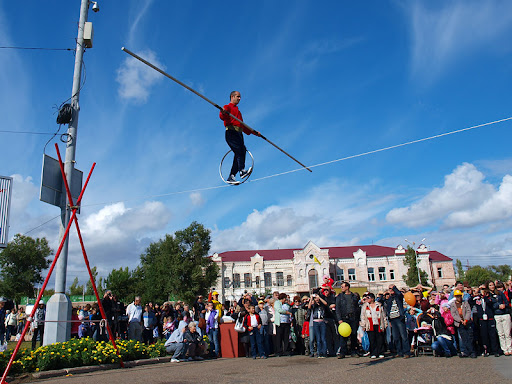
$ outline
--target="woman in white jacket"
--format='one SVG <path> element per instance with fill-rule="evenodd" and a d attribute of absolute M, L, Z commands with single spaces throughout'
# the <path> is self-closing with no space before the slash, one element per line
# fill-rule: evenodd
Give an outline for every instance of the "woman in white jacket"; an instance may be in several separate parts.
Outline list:
<path fill-rule="evenodd" d="M 372 293 L 368 293 L 361 309 L 360 326 L 367 332 L 370 343 L 370 354 L 372 359 L 384 357 L 384 340 L 386 332 L 385 331 L 388 324 L 385 310 L 380 303 L 375 301 L 375 295 Z"/>

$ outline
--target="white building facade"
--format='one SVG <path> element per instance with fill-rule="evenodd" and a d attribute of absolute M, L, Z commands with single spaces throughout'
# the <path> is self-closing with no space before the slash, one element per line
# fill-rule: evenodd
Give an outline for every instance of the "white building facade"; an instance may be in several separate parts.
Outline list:
<path fill-rule="evenodd" d="M 219 293 L 221 301 L 239 299 L 245 290 L 261 295 L 275 291 L 284 292 L 291 295 L 307 293 L 322 284 L 325 274 L 337 282 L 348 281 L 355 287 L 364 287 L 373 292 L 387 289 L 392 282 L 398 287 L 405 286 L 402 276 L 408 272 L 404 262 L 406 250 L 400 245 L 395 248 L 374 245 L 322 248 L 310 241 L 303 249 L 290 249 L 231 251 L 213 254 L 212 260 L 218 264 L 220 273 L 215 288 Z M 429 251 L 426 246 L 422 245 L 417 249 L 417 257 L 419 268 L 428 274 L 429 284 L 439 288 L 446 284 L 451 285 L 455 284 L 455 274 L 452 259 L 436 251 Z"/>

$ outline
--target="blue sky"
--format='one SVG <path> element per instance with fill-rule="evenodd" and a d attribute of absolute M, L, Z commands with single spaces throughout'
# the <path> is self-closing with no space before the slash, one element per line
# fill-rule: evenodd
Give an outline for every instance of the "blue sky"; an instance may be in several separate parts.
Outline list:
<path fill-rule="evenodd" d="M 258 137 L 246 136 L 246 145 L 257 161 L 250 182 L 238 187 L 224 186 L 218 175 L 218 165 L 227 148 L 217 110 L 193 94 L 129 57 L 120 48 L 124 45 L 222 105 L 229 101 L 229 92 L 236 89 L 243 95 L 239 106 L 246 122 L 308 166 L 512 116 L 509 93 L 512 85 L 512 3 L 504 1 L 381 1 L 364 2 L 324 1 L 321 7 L 309 0 L 241 2 L 226 7 L 212 2 L 144 1 L 99 1 L 100 13 L 88 13 L 94 27 L 94 47 L 84 54 L 86 74 L 81 96 L 76 159 L 78 168 L 87 173 L 93 161 L 97 162 L 80 218 L 91 263 L 105 276 L 113 267 L 136 267 L 140 254 L 150 242 L 198 221 L 212 230 L 212 252 L 243 249 L 303 247 L 310 239 L 321 247 L 372 244 L 393 246 L 423 239 L 430 248 L 472 264 L 508 264 L 512 254 L 512 158 L 510 154 L 511 121 L 315 168 L 312 173 L 303 171 L 257 180 L 264 177 L 296 169 L 298 165 Z M 51 132 L 57 129 L 55 107 L 71 95 L 74 58 L 72 52 L 0 49 L 0 130 Z M 50 136 L 0 132 L 0 174 L 15 177 L 10 234 L 25 233 L 59 214 L 57 208 L 38 201 L 43 146 Z M 0 2 L 0 46 L 74 48 L 80 1 Z M 68 284 L 75 277 L 86 280 L 75 235 L 70 244 Z M 30 232 L 30 236 L 46 236 L 57 249 L 58 220 Z M 55 157 L 52 145 L 46 152 Z"/>

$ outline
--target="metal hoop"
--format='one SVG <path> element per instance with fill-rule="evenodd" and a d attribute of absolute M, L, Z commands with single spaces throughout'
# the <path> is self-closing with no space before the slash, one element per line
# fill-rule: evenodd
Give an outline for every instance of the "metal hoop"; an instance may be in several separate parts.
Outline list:
<path fill-rule="evenodd" d="M 245 183 L 250 177 L 254 169 L 254 158 L 250 151 L 246 150 L 246 151 L 249 155 L 251 159 L 252 163 L 251 167 L 249 169 L 249 175 L 240 181 L 238 181 L 235 183 L 229 182 L 225 180 L 222 174 L 222 166 L 224 161 L 227 156 L 233 150 L 229 150 L 223 157 L 220 163 L 219 169 L 219 173 L 221 178 L 226 184 L 233 185 L 239 185 Z"/>

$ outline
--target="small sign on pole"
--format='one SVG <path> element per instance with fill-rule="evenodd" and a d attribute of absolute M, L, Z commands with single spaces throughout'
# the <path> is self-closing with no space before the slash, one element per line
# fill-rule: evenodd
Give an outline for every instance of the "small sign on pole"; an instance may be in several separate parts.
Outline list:
<path fill-rule="evenodd" d="M 8 241 L 9 219 L 11 201 L 12 191 L 12 183 L 13 179 L 10 177 L 0 176 L 0 248 L 6 248 Z"/>
<path fill-rule="evenodd" d="M 63 186 L 61 171 L 58 160 L 55 159 L 45 154 L 43 160 L 43 167 L 41 180 L 40 199 L 42 201 L 60 208 L 65 197 L 65 190 Z M 73 180 L 71 190 L 72 197 L 76 200 L 80 193 L 82 186 L 83 172 L 74 168 L 73 170 L 72 176 Z M 81 213 L 79 209 L 77 213 Z"/>

